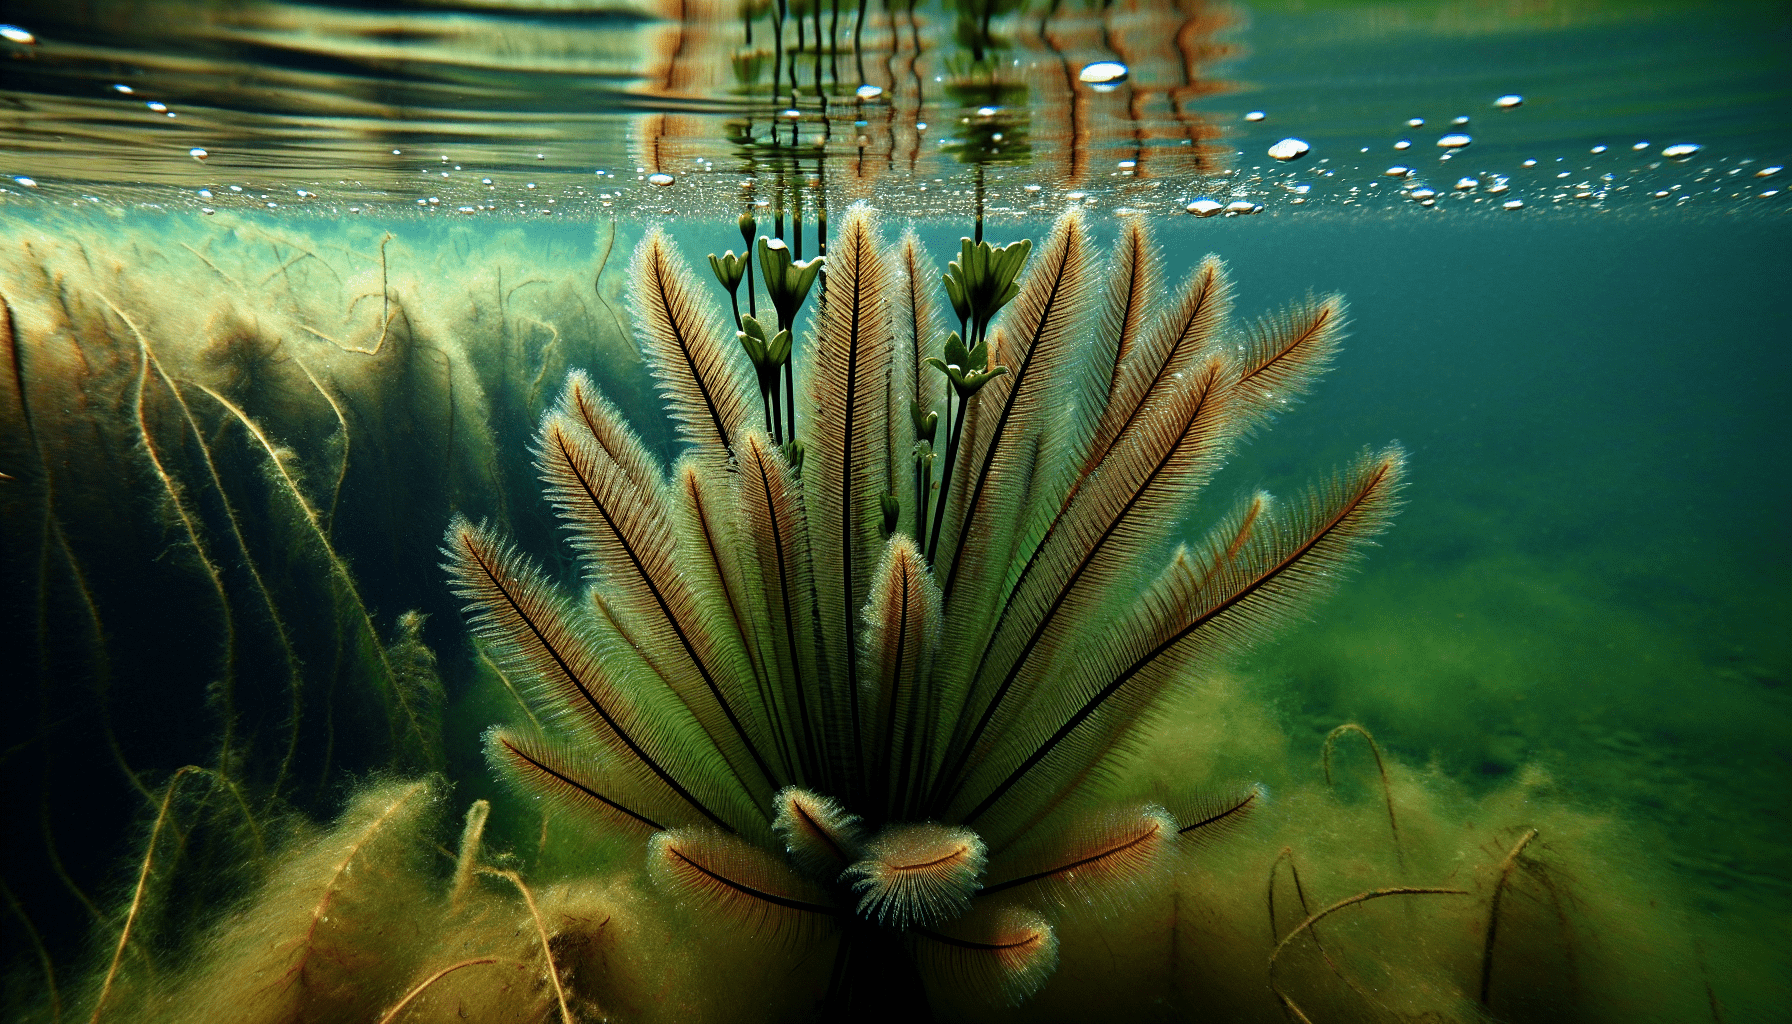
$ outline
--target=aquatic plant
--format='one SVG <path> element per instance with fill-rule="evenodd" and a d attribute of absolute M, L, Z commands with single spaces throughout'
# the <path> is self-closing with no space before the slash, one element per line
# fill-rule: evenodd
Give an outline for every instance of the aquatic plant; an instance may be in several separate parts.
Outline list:
<path fill-rule="evenodd" d="M 325 233 L 228 216 L 130 221 L 48 212 L 8 219 L 0 239 L 0 617 L 14 646 L 0 781 L 21 810 L 8 834 L 0 947 L 40 955 L 31 971 L 53 995 L 82 949 L 130 940 L 117 972 L 128 976 L 145 965 L 143 950 L 198 930 L 261 869 L 299 818 L 337 812 L 343 778 L 377 769 L 424 772 L 447 767 L 443 705 L 465 670 L 459 659 L 437 664 L 431 633 L 459 632 L 434 572 L 434 529 L 418 534 L 410 516 L 438 519 L 456 507 L 492 516 L 533 498 L 533 483 L 496 456 L 499 438 L 525 437 L 570 364 L 639 362 L 605 296 L 631 243 L 608 224 L 535 247 L 521 267 L 514 239 L 449 228 L 428 239 L 355 224 Z M 144 852 L 143 830 L 151 833 L 142 897 L 114 911 L 107 890 Z M 0 1016 L 13 1016 L 21 987 L 9 987 Z M 516 529 L 550 529 L 519 515 Z M 479 273 L 444 274 L 472 262 Z"/>
<path fill-rule="evenodd" d="M 1286 620 L 1331 583 L 1395 512 L 1402 459 L 1397 449 L 1372 453 L 1283 507 L 1254 494 L 1197 543 L 1162 556 L 1196 497 L 1238 442 L 1299 396 L 1331 359 L 1344 323 L 1341 299 L 1310 300 L 1235 331 L 1225 268 L 1210 257 L 1167 300 L 1159 294 L 1160 260 L 1143 223 L 1128 220 L 1104 269 L 1076 211 L 1061 216 L 1039 250 L 969 241 L 943 278 L 960 330 L 943 328 L 933 267 L 912 230 L 891 250 L 870 208 L 856 206 L 841 225 L 806 342 L 790 356 L 807 269 L 759 242 L 776 322 L 716 314 L 669 237 L 657 230 L 640 243 L 633 266 L 633 304 L 642 343 L 687 450 L 667 474 L 592 379 L 575 371 L 535 437 L 535 463 L 586 573 L 588 591 L 575 602 L 496 529 L 458 518 L 446 534 L 447 568 L 481 641 L 525 690 L 533 721 L 488 733 L 488 757 L 521 791 L 540 797 L 554 818 L 641 840 L 658 890 L 716 921 L 803 947 L 834 943 L 825 1010 L 926 1016 L 925 999 L 1026 1000 L 1057 967 L 1057 923 L 1088 906 L 1124 911 L 1161 881 L 1175 847 L 1218 837 L 1262 801 L 1258 788 L 1172 794 L 1167 802 L 1104 804 L 1105 784 L 1176 694 Z M 732 253 L 711 262 L 731 296 L 741 272 Z M 752 356 L 762 400 L 753 402 L 742 349 Z"/>

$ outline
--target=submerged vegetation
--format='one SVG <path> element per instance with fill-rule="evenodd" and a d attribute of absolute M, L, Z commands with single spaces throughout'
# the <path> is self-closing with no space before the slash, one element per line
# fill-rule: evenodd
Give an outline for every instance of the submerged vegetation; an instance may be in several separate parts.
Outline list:
<path fill-rule="evenodd" d="M 890 240 L 863 206 L 839 220 L 825 259 L 809 262 L 743 223 L 747 252 L 710 263 L 734 307 L 719 313 L 666 233 L 649 232 L 625 271 L 608 224 L 589 253 L 450 233 L 441 260 L 374 232 L 278 236 L 248 225 L 146 238 L 12 231 L 0 282 L 9 370 L 4 489 L 9 618 L 26 624 L 30 700 L 5 759 L 9 790 L 36 798 L 40 843 L 8 842 L 8 936 L 34 955 L 9 976 L 8 1013 L 19 1020 L 292 1022 L 722 1020 L 898 1015 L 907 1019 L 1722 1020 L 1721 1003 L 1693 969 L 1701 960 L 1667 881 L 1615 823 L 1573 808 L 1546 772 L 1529 766 L 1484 796 L 1394 758 L 1353 722 L 1315 749 L 1292 748 L 1271 706 L 1226 663 L 1327 589 L 1394 511 L 1400 455 L 1374 452 L 1293 501 L 1251 494 L 1200 542 L 1176 549 L 1185 513 L 1235 445 L 1296 399 L 1334 354 L 1343 304 L 1319 298 L 1234 328 L 1226 270 L 1210 258 L 1173 289 L 1143 221 L 1126 221 L 1105 260 L 1075 213 L 1037 245 L 966 242 L 943 278 L 912 231 Z M 428 520 L 453 508 L 448 564 L 478 641 L 459 644 Z M 572 558 L 539 566 L 519 552 L 552 549 L 535 474 L 572 538 Z M 675 441 L 630 381 L 643 355 L 671 411 Z M 491 788 L 471 735 L 494 719 L 485 754 L 514 788 Z M 127 864 L 111 838 L 128 819 L 142 827 Z"/>

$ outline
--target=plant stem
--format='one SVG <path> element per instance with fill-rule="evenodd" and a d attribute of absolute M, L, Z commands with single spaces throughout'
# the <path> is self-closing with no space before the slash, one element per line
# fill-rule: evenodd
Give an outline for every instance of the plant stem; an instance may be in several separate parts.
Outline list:
<path fill-rule="evenodd" d="M 948 393 L 948 404 L 952 417 L 943 472 L 940 479 L 940 490 L 927 551 L 928 565 L 933 565 L 940 537 L 941 528 L 946 512 L 946 503 L 963 426 L 966 415 L 966 396 L 960 396 L 955 410 L 951 409 L 951 395 Z"/>

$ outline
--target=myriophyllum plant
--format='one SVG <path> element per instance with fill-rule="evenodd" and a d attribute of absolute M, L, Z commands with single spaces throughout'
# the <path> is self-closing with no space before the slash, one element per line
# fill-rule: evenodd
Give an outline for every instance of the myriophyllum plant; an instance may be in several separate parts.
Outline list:
<path fill-rule="evenodd" d="M 746 360 L 668 238 L 656 230 L 638 248 L 633 269 L 638 330 L 687 450 L 667 474 L 588 376 L 575 372 L 539 429 L 536 463 L 588 575 L 588 592 L 574 602 L 490 529 L 457 520 L 447 534 L 448 568 L 480 637 L 521 680 L 542 725 L 493 729 L 488 754 L 502 775 L 553 810 L 645 841 L 648 873 L 666 897 L 749 931 L 816 945 L 834 964 L 822 1011 L 925 1019 L 928 998 L 1025 1001 L 1056 969 L 1056 924 L 1085 906 L 1119 914 L 1160 879 L 1175 846 L 1220 835 L 1262 798 L 1251 786 L 1168 803 L 1104 803 L 1105 783 L 1149 722 L 1215 662 L 1255 642 L 1329 584 L 1395 511 L 1400 453 L 1375 452 L 1281 508 L 1255 494 L 1198 542 L 1157 563 L 1196 497 L 1238 441 L 1295 398 L 1331 358 L 1343 323 L 1339 299 L 1305 302 L 1235 333 L 1223 265 L 1209 257 L 1170 298 L 1159 296 L 1160 259 L 1142 223 L 1126 222 L 1113 257 L 1099 270 L 1079 213 L 1061 217 L 1021 278 L 1030 245 L 966 256 L 959 285 L 972 344 L 940 327 L 935 272 L 912 231 L 888 248 L 866 207 L 852 210 L 828 256 L 826 293 L 791 369 L 807 459 L 797 474 L 750 398 Z M 960 408 L 950 419 L 957 450 L 942 465 L 933 557 L 920 544 L 933 484 L 899 469 L 937 419 L 948 377 Z M 773 300 L 800 270 L 759 248 Z M 744 331 L 758 364 L 764 327 Z M 796 312 L 777 301 L 779 330 L 790 329 Z"/>

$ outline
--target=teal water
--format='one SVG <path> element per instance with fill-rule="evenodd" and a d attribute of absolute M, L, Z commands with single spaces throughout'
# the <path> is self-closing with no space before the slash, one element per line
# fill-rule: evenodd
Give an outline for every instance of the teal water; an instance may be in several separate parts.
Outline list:
<path fill-rule="evenodd" d="M 26 669 L 7 683 L 6 800 L 20 815 L 5 842 L 7 1006 L 46 1020 L 44 976 L 59 978 L 66 1009 L 88 998 L 142 878 L 170 887 L 150 950 L 183 964 L 182 934 L 244 887 L 241 836 L 138 876 L 160 789 L 183 763 L 239 769 L 275 839 L 295 820 L 327 821 L 357 783 L 392 765 L 445 771 L 458 802 L 488 796 L 513 841 L 528 828 L 485 766 L 477 736 L 499 716 L 437 565 L 440 531 L 454 512 L 498 518 L 544 558 L 558 543 L 523 452 L 566 367 L 588 366 L 665 457 L 674 443 L 627 336 L 626 260 L 644 225 L 664 222 L 694 257 L 742 244 L 729 218 L 750 200 L 804 203 L 805 230 L 862 198 L 917 226 L 941 259 L 969 227 L 978 163 L 955 156 L 954 117 L 1018 118 L 1033 149 L 983 163 L 990 239 L 1039 238 L 1059 209 L 1081 204 L 1105 248 L 1123 210 L 1150 216 L 1175 276 L 1210 251 L 1228 260 L 1243 317 L 1313 293 L 1344 293 L 1352 319 L 1342 355 L 1311 396 L 1238 452 L 1186 524 L 1189 540 L 1254 488 L 1289 496 L 1368 446 L 1399 442 L 1411 455 L 1406 504 L 1394 528 L 1333 597 L 1233 670 L 1287 736 L 1257 767 L 1312 783 L 1326 732 L 1354 720 L 1436 789 L 1492 795 L 1545 772 L 1554 801 L 1613 824 L 1655 871 L 1700 958 L 1672 969 L 1707 987 L 1714 1020 L 1772 1020 L 1792 998 L 1792 471 L 1786 205 L 1788 20 L 1780 6 L 1541 4 L 1513 12 L 1451 5 L 1031 6 L 1002 29 L 1031 92 L 998 116 L 934 86 L 951 68 L 941 13 L 914 54 L 871 5 L 886 98 L 859 127 L 806 91 L 788 150 L 718 140 L 743 122 L 762 142 L 777 108 L 703 80 L 675 88 L 649 80 L 636 42 L 676 25 L 699 56 L 728 52 L 734 37 L 662 14 L 496 12 L 453 32 L 431 11 L 253 6 L 140 32 L 114 12 L 88 20 L 44 7 L 5 14 L 42 38 L 6 51 L 1 217 L 9 304 L 44 295 L 26 237 L 86 245 L 97 294 L 170 317 L 147 331 L 181 373 L 238 384 L 235 359 L 184 346 L 224 321 L 179 322 L 180 298 L 305 322 L 289 343 L 338 392 L 335 413 L 284 358 L 242 362 L 276 383 L 248 413 L 271 424 L 360 589 L 364 635 L 255 446 L 226 416 L 190 431 L 216 447 L 217 488 L 169 399 L 152 400 L 148 425 L 176 483 L 157 483 L 129 418 L 136 343 L 108 317 L 114 364 L 75 400 L 69 348 L 14 348 L 5 461 L 5 628 Z M 415 607 L 447 688 L 437 762 L 400 748 L 354 666 Z M 375 345 L 373 307 L 386 289 L 421 297 L 416 365 L 361 392 L 353 347 Z M 1178 65 L 1119 29 L 1169 11 L 1180 26 L 1214 15 L 1199 51 L 1199 97 L 1171 112 L 1161 90 Z M 1060 110 L 1056 62 L 1133 53 L 1135 95 L 1076 92 L 1081 121 Z M 45 473 L 61 489 L 46 503 L 16 397 L 34 387 L 74 440 Z M 307 689 L 298 702 L 249 568 L 269 573 Z M 220 648 L 240 676 L 240 749 L 219 739 Z M 194 548 L 213 552 L 237 633 L 225 644 Z M 1285 134 L 1314 145 L 1307 160 L 1283 166 L 1260 154 Z M 210 38 L 210 71 L 174 60 L 190 34 Z M 1182 210 L 1205 197 L 1262 208 L 1209 219 Z M 505 46 L 546 39 L 563 51 L 506 66 Z M 1457 152 L 1432 144 L 1460 113 L 1476 141 Z M 169 513 L 185 496 L 205 541 L 191 545 Z M 186 121 L 147 120 L 142 96 L 163 96 Z M 221 88 L 222 68 L 279 95 Z M 227 538 L 232 510 L 249 526 L 238 555 Z M 1674 141 L 1705 147 L 1683 163 L 1660 152 Z M 287 35 L 291 12 L 329 30 Z M 1491 98 L 1516 89 L 1524 105 L 1497 111 Z"/>

